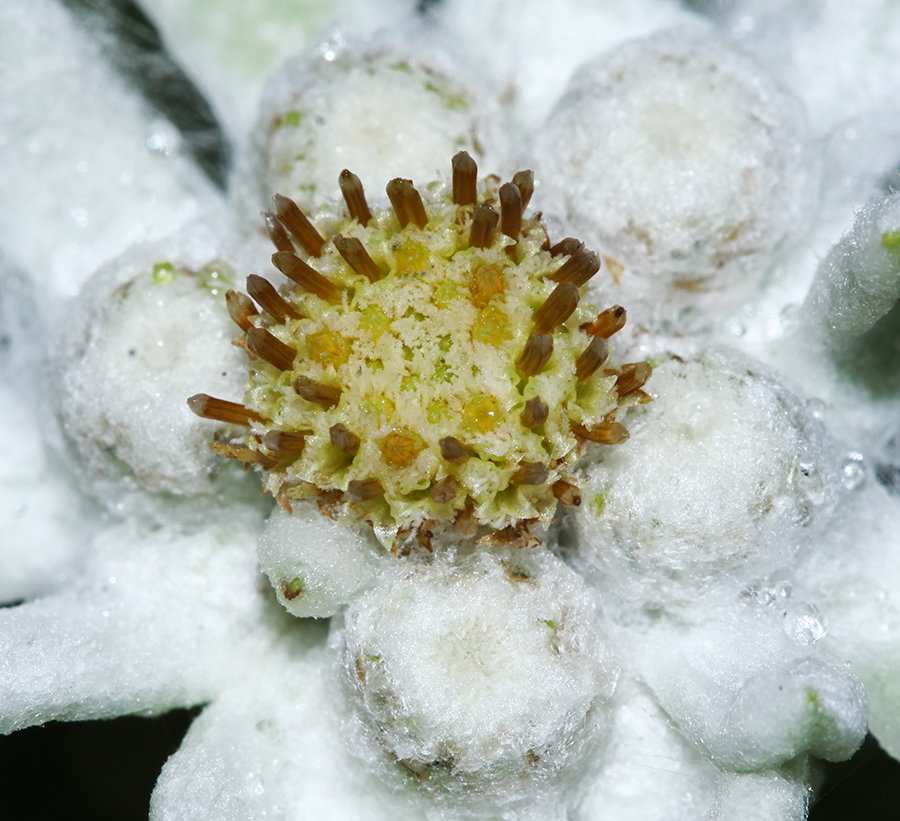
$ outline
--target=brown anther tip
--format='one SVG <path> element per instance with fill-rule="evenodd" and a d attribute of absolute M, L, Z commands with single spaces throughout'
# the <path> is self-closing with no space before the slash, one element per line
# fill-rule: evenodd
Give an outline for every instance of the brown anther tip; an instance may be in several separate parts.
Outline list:
<path fill-rule="evenodd" d="M 323 299 L 331 304 L 341 303 L 342 289 L 333 283 L 313 268 L 293 254 L 288 252 L 278 252 L 272 255 L 272 261 L 276 268 L 286 276 L 309 292 Z"/>
<path fill-rule="evenodd" d="M 420 195 L 413 185 L 411 180 L 396 178 L 387 183 L 386 191 L 401 227 L 405 228 L 411 221 L 420 228 L 424 228 L 428 220 L 426 212 Z"/>
<path fill-rule="evenodd" d="M 383 273 L 374 262 L 359 238 L 345 238 L 340 234 L 336 234 L 333 240 L 335 246 L 342 257 L 356 274 L 364 276 L 372 283 L 376 282 L 383 278 Z"/>
<path fill-rule="evenodd" d="M 339 403 L 342 391 L 338 388 L 328 386 L 304 376 L 299 376 L 293 383 L 293 387 L 296 393 L 304 399 L 310 402 L 326 407 L 331 407 L 335 406 Z"/>
<path fill-rule="evenodd" d="M 576 381 L 580 382 L 588 378 L 594 374 L 608 357 L 608 344 L 604 338 L 600 337 L 594 337 L 576 361 Z"/>
<path fill-rule="evenodd" d="M 361 225 L 366 226 L 373 217 L 366 200 L 363 187 L 359 177 L 347 169 L 343 169 L 339 177 L 339 185 L 350 214 L 351 218 L 356 219 Z"/>
<path fill-rule="evenodd" d="M 523 377 L 529 377 L 538 373 L 544 368 L 552 355 L 553 349 L 553 338 L 551 334 L 541 335 L 533 332 L 527 340 L 522 353 L 516 365 L 517 372 Z"/>
<path fill-rule="evenodd" d="M 191 411 L 202 418 L 234 424 L 247 426 L 252 422 L 262 422 L 262 418 L 254 411 L 241 404 L 215 398 L 205 394 L 197 394 L 187 398 L 187 404 Z"/>
<path fill-rule="evenodd" d="M 283 297 L 279 293 L 269 281 L 258 275 L 252 274 L 247 277 L 247 291 L 254 300 L 279 323 L 285 323 L 288 318 L 299 319 L 303 316 Z"/>
<path fill-rule="evenodd" d="M 459 483 L 455 476 L 448 475 L 433 485 L 430 492 L 432 500 L 438 504 L 445 504 L 450 502 L 455 498 L 458 491 Z"/>
<path fill-rule="evenodd" d="M 580 489 L 575 483 L 565 480 L 559 480 L 553 484 L 552 490 L 555 497 L 564 507 L 576 507 L 581 505 L 582 499 Z"/>
<path fill-rule="evenodd" d="M 470 232 L 470 247 L 486 248 L 492 244 L 496 228 L 499 222 L 500 217 L 492 207 L 483 204 L 474 206 Z"/>
<path fill-rule="evenodd" d="M 510 482 L 514 484 L 523 485 L 537 485 L 545 483 L 549 476 L 549 469 L 548 465 L 538 462 L 528 462 L 522 461 L 510 477 Z"/>
<path fill-rule="evenodd" d="M 384 490 L 382 484 L 376 479 L 371 478 L 362 480 L 351 480 L 348 484 L 347 491 L 347 495 L 352 502 L 365 502 L 383 494 Z"/>
<path fill-rule="evenodd" d="M 263 447 L 272 452 L 284 454 L 298 454 L 302 452 L 305 446 L 305 435 L 300 433 L 284 431 L 271 430 L 265 434 L 262 440 Z"/>
<path fill-rule="evenodd" d="M 601 312 L 598 316 L 596 320 L 583 326 L 582 329 L 591 336 L 607 339 L 620 330 L 625 326 L 627 317 L 626 309 L 618 305 L 616 305 Z"/>
<path fill-rule="evenodd" d="M 439 442 L 442 458 L 447 461 L 454 464 L 461 464 L 465 462 L 470 458 L 470 454 L 461 442 L 454 437 L 448 437 L 441 438 Z"/>
<path fill-rule="evenodd" d="M 541 427 L 547 420 L 549 413 L 549 406 L 538 397 L 534 397 L 525 403 L 524 409 L 520 417 L 523 426 L 531 430 Z"/>
<path fill-rule="evenodd" d="M 499 195 L 501 211 L 501 232 L 517 242 L 521 231 L 521 223 L 523 208 L 522 198 L 520 190 L 514 183 L 504 183 L 499 190 Z"/>
<path fill-rule="evenodd" d="M 272 212 L 265 211 L 261 213 L 265 222 L 267 235 L 278 251 L 283 251 L 294 252 L 295 248 L 282 224 Z"/>
<path fill-rule="evenodd" d="M 574 252 L 570 257 L 549 279 L 560 283 L 568 282 L 580 287 L 586 283 L 599 271 L 601 264 L 599 254 L 584 249 Z"/>
<path fill-rule="evenodd" d="M 433 530 L 435 526 L 434 520 L 426 520 L 416 529 L 415 537 L 421 546 L 426 549 L 429 553 L 433 553 L 432 541 L 434 534 Z"/>
<path fill-rule="evenodd" d="M 453 202 L 458 205 L 475 205 L 477 196 L 477 162 L 465 151 L 459 151 L 452 159 L 453 189 Z"/>
<path fill-rule="evenodd" d="M 250 298 L 242 293 L 232 290 L 228 290 L 225 295 L 226 299 L 226 306 L 230 316 L 240 329 L 245 332 L 252 327 L 251 317 L 258 315 L 258 311 Z"/>
<path fill-rule="evenodd" d="M 296 354 L 296 350 L 284 343 L 268 331 L 260 328 L 251 328 L 246 335 L 247 348 L 259 357 L 282 371 L 288 371 L 292 369 Z"/>
<path fill-rule="evenodd" d="M 625 396 L 641 388 L 649 378 L 652 373 L 652 366 L 646 361 L 635 363 L 630 363 L 626 364 L 621 367 L 621 372 L 617 378 L 616 387 L 620 398 Z"/>
<path fill-rule="evenodd" d="M 549 251 L 552 256 L 570 256 L 580 251 L 584 248 L 584 242 L 572 237 L 567 237 L 550 247 Z"/>
<path fill-rule="evenodd" d="M 349 430 L 346 426 L 341 423 L 337 423 L 329 428 L 329 434 L 332 445 L 345 453 L 349 455 L 355 455 L 358 451 L 361 443 L 359 438 Z"/>
<path fill-rule="evenodd" d="M 324 239 L 293 200 L 276 193 L 272 199 L 275 206 L 275 216 L 294 237 L 307 254 L 316 257 L 320 256 L 325 243 Z"/>
<path fill-rule="evenodd" d="M 276 460 L 263 453 L 245 447 L 233 445 L 217 441 L 212 441 L 208 443 L 208 447 L 215 453 L 226 458 L 245 462 L 247 465 L 252 464 L 256 464 L 268 471 L 277 464 Z"/>
<path fill-rule="evenodd" d="M 577 437 L 601 444 L 610 445 L 620 444 L 628 439 L 630 434 L 623 424 L 616 422 L 601 423 L 589 429 L 579 424 L 575 424 L 571 427 Z"/>
<path fill-rule="evenodd" d="M 554 329 L 568 320 L 577 307 L 580 296 L 577 286 L 572 283 L 560 283 L 535 313 L 533 317 L 534 323 L 534 332 L 542 335 L 551 333 Z"/>
<path fill-rule="evenodd" d="M 512 179 L 512 183 L 516 185 L 520 192 L 521 198 L 521 206 L 523 211 L 528 206 L 534 191 L 534 173 L 530 170 L 522 170 L 515 173 Z"/>

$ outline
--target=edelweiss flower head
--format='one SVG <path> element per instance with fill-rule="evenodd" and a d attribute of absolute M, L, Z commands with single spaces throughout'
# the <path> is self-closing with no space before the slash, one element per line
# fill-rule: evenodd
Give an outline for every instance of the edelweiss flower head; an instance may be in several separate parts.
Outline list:
<path fill-rule="evenodd" d="M 609 352 L 607 339 L 625 324 L 625 311 L 617 305 L 600 313 L 581 299 L 586 283 L 600 269 L 599 257 L 571 238 L 551 246 L 539 216 L 523 217 L 533 190 L 532 172 L 520 172 L 506 185 L 491 177 L 478 185 L 476 163 L 463 151 L 452 159 L 452 184 L 427 185 L 422 196 L 409 180 L 395 179 L 386 186 L 392 208 L 371 211 L 357 176 L 345 170 L 339 179 L 348 212 L 336 216 L 322 211 L 314 226 L 292 200 L 275 195 L 276 213 L 266 215 L 270 236 L 278 250 L 271 259 L 290 282 L 278 289 L 258 275 L 248 277 L 249 296 L 228 292 L 229 311 L 245 333 L 239 342 L 252 358 L 243 406 L 198 394 L 188 401 L 198 415 L 250 427 L 242 445 L 211 443 L 216 452 L 257 465 L 267 472 L 265 487 L 288 508 L 292 499 L 316 496 L 325 511 L 341 502 L 344 519 L 370 521 L 382 542 L 396 548 L 396 538 L 412 531 L 429 550 L 434 532 L 452 527 L 459 536 L 474 537 L 482 524 L 494 531 L 494 543 L 529 543 L 528 523 L 550 523 L 558 500 L 576 504 L 577 491 L 568 474 L 587 440 L 615 445 L 628 437 L 616 414 L 621 406 L 650 398 L 639 389 L 651 372 L 646 362 L 605 369 Z"/>

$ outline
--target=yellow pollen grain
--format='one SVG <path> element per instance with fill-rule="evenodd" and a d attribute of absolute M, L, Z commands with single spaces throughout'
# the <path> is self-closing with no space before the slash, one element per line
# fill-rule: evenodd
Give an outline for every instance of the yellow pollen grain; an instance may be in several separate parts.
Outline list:
<path fill-rule="evenodd" d="M 426 272 L 431 267 L 431 253 L 424 245 L 413 239 L 408 239 L 401 243 L 396 256 L 396 272 L 399 277 Z"/>
<path fill-rule="evenodd" d="M 360 328 L 370 334 L 375 341 L 390 328 L 390 320 L 384 310 L 379 305 L 370 305 L 361 312 L 360 319 Z"/>
<path fill-rule="evenodd" d="M 506 341 L 512 338 L 512 332 L 509 320 L 505 312 L 495 305 L 489 304 L 479 312 L 472 326 L 472 340 L 488 344 L 499 347 Z"/>
<path fill-rule="evenodd" d="M 493 296 L 504 293 L 504 285 L 502 273 L 495 265 L 484 265 L 474 273 L 474 292 L 472 301 L 478 308 L 484 308 Z"/>
<path fill-rule="evenodd" d="M 330 330 L 323 330 L 306 336 L 306 341 L 309 357 L 318 363 L 326 367 L 330 366 L 336 369 L 347 362 L 351 353 L 351 343 L 338 333 Z"/>
<path fill-rule="evenodd" d="M 489 433 L 495 429 L 499 420 L 498 403 L 492 396 L 480 395 L 472 398 L 464 405 L 462 415 L 464 427 L 469 431 L 475 433 Z"/>
<path fill-rule="evenodd" d="M 382 452 L 386 462 L 395 467 L 406 467 L 414 461 L 423 447 L 422 443 L 416 438 L 406 434 L 395 432 L 387 436 L 382 447 Z"/>

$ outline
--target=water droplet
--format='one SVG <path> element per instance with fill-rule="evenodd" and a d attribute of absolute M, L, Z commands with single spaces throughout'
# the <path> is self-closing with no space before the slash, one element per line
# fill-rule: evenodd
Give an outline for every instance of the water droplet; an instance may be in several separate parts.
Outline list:
<path fill-rule="evenodd" d="M 825 417 L 826 406 L 824 402 L 817 398 L 812 398 L 806 401 L 807 410 L 812 418 L 820 421 Z"/>
<path fill-rule="evenodd" d="M 784 620 L 784 629 L 788 636 L 797 643 L 807 645 L 817 642 L 823 638 L 827 630 L 827 625 L 824 617 L 815 605 L 807 601 L 791 603 L 785 613 Z"/>
<path fill-rule="evenodd" d="M 729 333 L 736 337 L 743 337 L 747 331 L 746 325 L 736 317 L 733 317 L 726 321 L 726 328 Z"/>
<path fill-rule="evenodd" d="M 180 134 L 172 125 L 164 121 L 155 121 L 150 124 L 149 133 L 146 140 L 146 144 L 150 151 L 160 156 L 168 157 L 173 155 L 178 151 L 180 144 Z"/>
<path fill-rule="evenodd" d="M 866 469 L 863 455 L 856 452 L 852 452 L 847 454 L 841 469 L 841 480 L 844 487 L 848 490 L 854 490 L 860 487 L 865 483 L 866 477 Z"/>
<path fill-rule="evenodd" d="M 779 322 L 782 329 L 785 332 L 793 330 L 797 323 L 799 308 L 796 304 L 787 304 L 781 311 L 779 315 Z"/>

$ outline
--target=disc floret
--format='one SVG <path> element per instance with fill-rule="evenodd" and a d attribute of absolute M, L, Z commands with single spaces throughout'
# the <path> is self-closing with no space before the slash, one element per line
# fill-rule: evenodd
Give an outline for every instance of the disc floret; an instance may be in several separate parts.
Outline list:
<path fill-rule="evenodd" d="M 550 522 L 558 499 L 574 505 L 579 497 L 567 474 L 587 439 L 612 445 L 627 438 L 627 431 L 614 419 L 621 403 L 647 398 L 639 389 L 650 372 L 610 368 L 607 339 L 624 324 L 625 312 L 618 305 L 599 314 L 581 298 L 586 284 L 600 267 L 599 258 L 571 239 L 551 246 L 539 216 L 522 217 L 534 187 L 531 172 L 521 172 L 502 187 L 494 177 L 478 183 L 475 162 L 463 151 L 453 159 L 453 184 L 433 183 L 420 193 L 409 180 L 395 179 L 386 186 L 392 208 L 370 210 L 359 180 L 347 170 L 340 176 L 347 214 L 322 213 L 314 226 L 290 199 L 275 197 L 275 213 L 267 215 L 269 234 L 278 249 L 272 262 L 290 280 L 278 290 L 258 276 L 247 280 L 251 299 L 233 292 L 228 297 L 232 316 L 245 332 L 240 342 L 252 357 L 244 403 L 250 433 L 235 455 L 266 469 L 266 489 L 288 507 L 294 498 L 317 496 L 333 511 L 337 502 L 345 519 L 370 521 L 383 542 L 394 545 L 399 534 L 413 530 L 427 548 L 434 531 L 451 525 L 464 536 L 474 536 L 482 525 L 500 533 L 499 542 L 529 543 L 528 522 Z M 193 398 L 192 407 L 202 415 L 213 400 Z"/>

